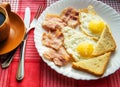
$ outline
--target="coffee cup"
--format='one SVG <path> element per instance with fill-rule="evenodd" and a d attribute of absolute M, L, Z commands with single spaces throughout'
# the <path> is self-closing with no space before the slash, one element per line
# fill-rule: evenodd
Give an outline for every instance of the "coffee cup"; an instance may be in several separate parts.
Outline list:
<path fill-rule="evenodd" d="M 10 27 L 9 18 L 8 13 L 9 15 L 8 11 L 4 6 L 0 5 L 0 43 L 4 41 L 8 38 L 10 31 Z"/>

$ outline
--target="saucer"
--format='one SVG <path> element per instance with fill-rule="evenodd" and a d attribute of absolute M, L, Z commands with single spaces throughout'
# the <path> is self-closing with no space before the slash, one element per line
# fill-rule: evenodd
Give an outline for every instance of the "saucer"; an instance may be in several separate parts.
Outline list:
<path fill-rule="evenodd" d="M 25 26 L 22 20 L 16 13 L 12 12 L 9 14 L 10 28 L 10 32 L 9 36 L 5 41 L 0 43 L 0 55 L 5 54 L 11 51 L 17 47 L 22 41 L 24 37 L 25 33 L 25 29 L 26 31 Z"/>

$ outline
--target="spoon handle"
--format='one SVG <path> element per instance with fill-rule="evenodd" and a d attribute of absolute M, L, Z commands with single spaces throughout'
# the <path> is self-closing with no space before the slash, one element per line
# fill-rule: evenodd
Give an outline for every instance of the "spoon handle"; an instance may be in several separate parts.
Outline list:
<path fill-rule="evenodd" d="M 9 53 L 6 60 L 1 64 L 2 68 L 6 68 L 9 67 L 9 66 L 11 63 L 13 59 L 17 49 L 16 47 L 12 52 Z"/>
<path fill-rule="evenodd" d="M 22 80 L 24 77 L 24 62 L 25 50 L 26 40 L 27 39 L 23 40 L 20 46 L 20 58 L 17 72 L 16 79 L 18 80 Z"/>

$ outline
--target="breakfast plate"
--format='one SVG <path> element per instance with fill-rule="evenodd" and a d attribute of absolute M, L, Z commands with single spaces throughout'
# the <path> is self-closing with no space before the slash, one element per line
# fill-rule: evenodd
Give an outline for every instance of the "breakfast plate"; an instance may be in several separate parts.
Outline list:
<path fill-rule="evenodd" d="M 99 1 L 93 0 L 62 0 L 58 1 L 50 6 L 45 9 L 47 10 L 43 11 L 43 12 L 39 18 L 35 28 L 34 34 L 34 38 L 35 46 L 39 54 L 45 63 L 47 63 L 49 67 L 50 67 L 56 71 L 57 72 L 65 76 L 79 80 L 79 79 L 86 80 L 90 80 L 102 78 L 107 76 L 113 73 L 120 68 L 120 53 L 119 55 L 120 47 L 120 39 L 119 41 L 120 33 L 119 35 L 120 31 L 120 26 L 119 28 L 120 22 L 120 16 L 114 9 L 107 5 Z M 45 21 L 45 16 L 47 13 L 54 14 L 60 14 L 60 13 L 64 8 L 69 7 L 73 7 L 77 9 L 87 8 L 90 4 L 91 5 L 95 8 L 95 10 L 99 16 L 100 16 L 104 19 L 111 29 L 112 34 L 115 40 L 117 46 L 116 50 L 111 56 L 111 58 L 106 70 L 106 71 L 103 76 L 99 77 L 94 76 L 85 72 L 80 71 L 76 70 L 71 67 L 71 64 L 69 64 L 65 66 L 59 67 L 57 66 L 52 62 L 48 60 L 47 60 L 43 57 L 43 53 L 46 49 L 46 47 L 42 45 L 42 43 L 41 41 L 43 32 L 45 32 L 46 31 L 42 28 L 41 23 L 42 23 L 44 19 Z"/>
<path fill-rule="evenodd" d="M 10 33 L 8 38 L 6 39 L 8 40 L 6 40 L 0 44 L 0 55 L 5 54 L 13 50 L 14 49 L 20 44 L 24 37 L 25 33 L 25 28 L 24 24 L 22 20 L 16 13 L 12 12 L 9 14 L 10 26 Z"/>

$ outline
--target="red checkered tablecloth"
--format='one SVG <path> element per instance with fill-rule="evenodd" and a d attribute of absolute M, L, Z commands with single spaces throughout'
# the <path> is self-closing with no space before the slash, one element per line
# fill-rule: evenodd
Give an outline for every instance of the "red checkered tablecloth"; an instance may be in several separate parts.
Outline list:
<path fill-rule="evenodd" d="M 26 49 L 25 58 L 25 76 L 23 80 L 19 82 L 19 81 L 16 80 L 16 73 L 17 71 L 20 54 L 20 49 L 18 49 L 15 55 L 14 59 L 11 64 L 7 69 L 4 69 L 0 68 L 0 87 L 89 87 L 120 87 L 120 82 L 119 84 L 120 76 L 120 69 L 118 70 L 113 74 L 107 77 L 97 80 L 86 81 L 82 80 L 75 80 L 71 78 L 66 77 L 57 73 L 57 72 L 53 70 L 49 67 L 48 67 L 46 63 L 44 63 L 42 59 L 40 57 L 35 47 L 34 40 L 34 30 L 31 30 L 28 37 Z M 2 0 L 2 2 L 10 2 L 12 10 L 13 11 L 17 13 L 23 20 L 24 16 L 24 12 L 26 7 L 30 7 L 31 11 L 31 16 L 32 14 L 31 20 L 33 19 L 34 15 L 36 12 L 39 5 L 44 6 L 45 8 L 51 4 L 57 1 L 58 0 Z M 99 0 L 109 5 L 115 9 L 119 14 L 120 12 L 120 0 Z"/>

